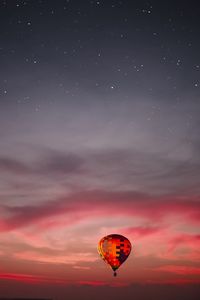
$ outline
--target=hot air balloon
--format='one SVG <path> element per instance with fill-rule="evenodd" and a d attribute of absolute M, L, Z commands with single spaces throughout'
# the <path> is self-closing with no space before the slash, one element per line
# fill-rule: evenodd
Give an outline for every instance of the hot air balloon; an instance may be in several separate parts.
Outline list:
<path fill-rule="evenodd" d="M 117 275 L 116 271 L 121 265 L 128 257 L 131 251 L 132 246 L 131 245 L 130 241 L 125 237 L 121 235 L 117 234 L 111 234 L 109 235 L 104 237 L 99 241 L 98 246 L 98 251 L 102 259 L 113 269 L 114 273 L 113 275 L 115 276 Z"/>

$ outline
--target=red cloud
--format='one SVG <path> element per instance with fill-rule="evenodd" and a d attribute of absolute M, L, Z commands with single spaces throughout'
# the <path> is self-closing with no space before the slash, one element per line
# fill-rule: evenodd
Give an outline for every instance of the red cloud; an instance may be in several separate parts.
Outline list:
<path fill-rule="evenodd" d="M 15 206 L 11 207 L 7 206 L 2 207 L 5 217 L 1 219 L 0 226 L 0 231 L 9 231 L 14 229 L 37 224 L 44 228 L 48 226 L 70 225 L 71 223 L 78 222 L 83 219 L 96 217 L 121 215 L 126 216 L 136 216 L 145 218 L 151 221 L 159 221 L 166 217 L 173 215 L 178 215 L 196 222 L 200 222 L 200 202 L 191 199 L 183 200 L 179 199 L 179 197 L 170 197 L 166 198 L 158 197 L 153 198 L 147 195 L 139 194 L 131 192 L 113 192 L 91 191 L 93 192 L 78 193 L 63 199 L 53 201 L 49 201 L 37 206 Z M 59 220 L 54 221 L 53 218 L 66 214 L 66 224 L 60 224 Z M 155 229 L 138 229 L 138 235 L 150 234 L 150 231 Z"/>
<path fill-rule="evenodd" d="M 200 247 L 200 235 L 198 234 L 179 234 L 168 241 L 168 253 L 172 253 L 174 251 L 180 246 L 181 246 L 199 249 Z M 200 257 L 200 254 L 199 255 Z"/>
<path fill-rule="evenodd" d="M 87 280 L 71 281 L 63 279 L 55 278 L 50 278 L 41 276 L 37 276 L 25 274 L 7 273 L 3 273 L 1 274 L 0 275 L 0 279 L 19 281 L 26 283 L 39 284 L 51 284 L 62 285 L 66 286 L 67 285 L 86 286 L 91 286 L 95 287 L 102 286 L 111 286 L 120 287 L 127 286 L 127 284 L 121 283 L 120 282 L 116 283 L 109 283 L 104 281 L 96 280 Z"/>
<path fill-rule="evenodd" d="M 199 285 L 200 281 L 200 279 L 196 279 L 182 278 L 174 278 L 176 279 L 171 279 L 165 280 L 167 279 L 153 280 L 148 280 L 144 283 L 150 284 L 154 284 L 159 285 L 157 284 L 164 285 L 191 285 L 195 284 Z"/>
<path fill-rule="evenodd" d="M 196 267 L 175 265 L 164 265 L 166 266 L 162 266 L 155 268 L 157 269 L 151 269 L 154 271 L 163 272 L 167 272 L 176 274 L 181 275 L 200 275 L 200 268 Z"/>
<path fill-rule="evenodd" d="M 163 229 L 156 227 L 150 227 L 138 226 L 136 227 L 130 227 L 122 230 L 123 233 L 125 234 L 137 236 L 137 238 L 140 238 L 155 234 L 161 231 Z"/>
<path fill-rule="evenodd" d="M 29 275 L 25 274 L 6 273 L 2 273 L 4 274 L 0 274 L 0 279 L 4 279 L 20 281 L 27 283 L 40 283 L 48 281 L 44 278 L 42 278 L 38 276 Z"/>
<path fill-rule="evenodd" d="M 186 234 L 183 234 L 179 235 L 171 240 L 170 243 L 175 247 L 182 244 L 200 244 L 200 234 L 194 235 Z"/>

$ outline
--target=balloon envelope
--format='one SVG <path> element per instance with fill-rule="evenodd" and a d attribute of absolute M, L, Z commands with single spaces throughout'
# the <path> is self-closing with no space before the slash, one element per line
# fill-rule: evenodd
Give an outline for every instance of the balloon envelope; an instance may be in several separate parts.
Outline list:
<path fill-rule="evenodd" d="M 103 260 L 110 265 L 114 272 L 115 271 L 120 267 L 120 266 L 128 257 L 131 251 L 132 246 L 131 245 L 130 241 L 125 237 L 121 235 L 117 234 L 111 234 L 109 235 L 104 237 L 99 241 L 98 246 L 98 251 Z M 116 277 L 116 272 L 114 274 Z"/>

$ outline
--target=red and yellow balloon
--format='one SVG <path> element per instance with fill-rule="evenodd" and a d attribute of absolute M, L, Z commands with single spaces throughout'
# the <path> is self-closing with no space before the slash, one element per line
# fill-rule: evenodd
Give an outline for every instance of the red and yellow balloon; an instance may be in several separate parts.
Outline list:
<path fill-rule="evenodd" d="M 124 262 L 128 257 L 131 251 L 132 247 L 130 241 L 125 237 L 121 235 L 117 234 L 111 234 L 109 235 L 104 237 L 99 241 L 98 246 L 98 251 L 101 257 L 106 263 L 110 265 L 114 272 L 114 276 L 118 275 L 117 274 L 116 271 Z"/>

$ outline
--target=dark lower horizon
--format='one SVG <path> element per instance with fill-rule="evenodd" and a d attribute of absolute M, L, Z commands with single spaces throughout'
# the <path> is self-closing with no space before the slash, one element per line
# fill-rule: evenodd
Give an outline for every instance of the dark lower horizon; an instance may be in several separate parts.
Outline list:
<path fill-rule="evenodd" d="M 7 295 L 6 300 L 14 298 L 18 299 L 29 300 L 33 300 L 31 299 L 39 300 L 44 298 L 44 300 L 65 300 L 70 299 L 74 300 L 89 299 L 97 300 L 108 299 L 123 300 L 124 298 L 128 299 L 143 300 L 155 299 L 153 300 L 179 300 L 177 299 L 186 300 L 199 300 L 200 292 L 200 285 L 198 284 L 181 285 L 167 284 L 134 284 L 127 287 L 117 287 L 101 286 L 81 285 L 77 286 L 51 285 L 52 286 L 47 285 L 39 286 L 41 285 L 27 284 L 24 288 L 24 283 L 15 283 L 13 287 L 9 282 L 9 288 L 5 285 L 3 291 Z M 5 298 L 0 298 L 2 300 Z"/>

